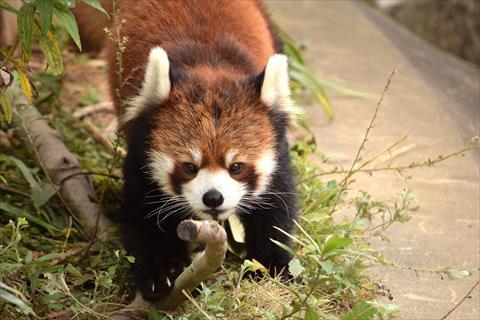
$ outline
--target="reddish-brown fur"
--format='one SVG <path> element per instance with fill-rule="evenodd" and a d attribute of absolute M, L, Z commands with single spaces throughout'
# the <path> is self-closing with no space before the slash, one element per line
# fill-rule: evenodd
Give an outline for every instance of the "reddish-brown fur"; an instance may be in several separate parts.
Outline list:
<path fill-rule="evenodd" d="M 225 167 L 225 153 L 234 146 L 242 157 L 242 162 L 253 164 L 265 151 L 273 151 L 275 144 L 274 130 L 268 115 L 270 108 L 260 102 L 257 89 L 245 79 L 249 76 L 256 75 L 264 69 L 269 57 L 274 54 L 274 42 L 261 4 L 258 0 L 226 1 L 189 0 L 169 1 L 120 1 L 121 37 L 127 37 L 126 47 L 122 59 L 122 79 L 129 79 L 123 84 L 119 84 L 117 50 L 114 43 L 111 44 L 109 57 L 111 82 L 112 92 L 116 99 L 117 112 L 122 115 L 123 103 L 138 94 L 143 81 L 150 48 L 160 46 L 167 52 L 172 68 L 180 67 L 188 77 L 180 79 L 172 88 L 168 99 L 163 102 L 155 116 L 153 133 L 150 138 L 155 149 L 164 153 L 179 161 L 172 178 L 177 186 L 190 178 L 181 169 L 181 161 L 192 162 L 190 148 L 199 148 L 203 156 L 201 167 L 208 167 L 213 170 Z M 236 179 L 254 180 L 255 170 L 251 165 Z M 216 56 L 226 59 L 229 63 L 212 63 Z"/>
<path fill-rule="evenodd" d="M 259 102 L 256 89 L 247 83 L 239 85 L 227 77 L 218 76 L 216 80 L 206 85 L 204 92 L 198 92 L 198 88 L 192 82 L 186 82 L 173 87 L 170 97 L 155 118 L 152 140 L 154 148 L 184 162 L 192 162 L 190 147 L 198 148 L 203 156 L 200 168 L 207 167 L 211 170 L 226 169 L 225 156 L 230 149 L 235 148 L 241 158 L 241 162 L 252 164 L 265 152 L 269 150 L 273 152 L 275 144 L 275 135 L 268 114 L 270 108 Z M 238 180 L 256 180 L 250 177 L 255 174 L 254 166 L 250 165 L 245 168 L 242 174 L 233 177 Z M 188 181 L 189 177 L 183 174 L 178 162 L 179 168 L 171 176 L 176 180 L 174 185 Z M 192 105 L 192 94 L 202 95 L 201 103 Z M 238 156 L 232 162 L 239 161 Z"/>
<path fill-rule="evenodd" d="M 176 1 L 128 0 L 119 0 L 119 7 L 121 26 L 121 36 L 128 39 L 122 61 L 123 66 L 122 79 L 128 79 L 128 83 L 119 84 L 115 44 L 111 44 L 109 52 L 110 76 L 112 87 L 112 94 L 116 99 L 117 112 L 122 113 L 119 99 L 124 100 L 137 94 L 143 80 L 148 55 L 151 48 L 157 46 L 164 48 L 168 54 L 170 49 L 180 41 L 187 39 L 208 45 L 214 45 L 216 39 L 223 38 L 229 38 L 240 43 L 249 54 L 257 72 L 263 70 L 269 57 L 274 53 L 274 46 L 268 23 L 265 18 L 263 8 L 258 0 L 244 0 L 240 1 L 226 0 L 180 0 Z M 211 71 L 199 68 L 198 72 L 207 80 L 213 80 Z M 116 89 L 119 89 L 120 97 L 117 97 Z M 195 51 L 190 54 L 195 55 Z"/>

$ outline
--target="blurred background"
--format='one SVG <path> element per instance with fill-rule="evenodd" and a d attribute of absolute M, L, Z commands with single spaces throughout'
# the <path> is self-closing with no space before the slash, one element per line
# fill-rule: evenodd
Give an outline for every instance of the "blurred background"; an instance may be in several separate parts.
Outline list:
<path fill-rule="evenodd" d="M 370 5 L 388 15 L 424 39 L 440 48 L 450 52 L 461 58 L 480 65 L 480 1 L 468 0 L 366 0 Z"/>

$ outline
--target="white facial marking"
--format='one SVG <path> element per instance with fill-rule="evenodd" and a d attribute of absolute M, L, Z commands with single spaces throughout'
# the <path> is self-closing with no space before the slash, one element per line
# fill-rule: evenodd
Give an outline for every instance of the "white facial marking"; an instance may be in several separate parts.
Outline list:
<path fill-rule="evenodd" d="M 257 184 L 257 188 L 253 193 L 254 195 L 258 195 L 265 191 L 270 181 L 272 175 L 276 168 L 277 164 L 275 154 L 271 151 L 267 151 L 256 161 L 255 165 L 255 169 L 258 176 Z"/>
<path fill-rule="evenodd" d="M 194 179 L 183 185 L 183 194 L 198 217 L 204 219 L 211 219 L 212 217 L 204 212 L 209 209 L 203 202 L 203 196 L 208 190 L 215 189 L 221 193 L 224 199 L 223 204 L 216 209 L 225 211 L 217 217 L 220 220 L 226 219 L 231 214 L 235 212 L 235 208 L 243 196 L 246 192 L 246 186 L 232 178 L 231 177 L 227 170 L 222 169 L 222 170 L 211 171 L 205 168 L 199 170 L 196 177 Z"/>
<path fill-rule="evenodd" d="M 195 165 L 200 166 L 202 162 L 202 157 L 203 159 L 202 153 L 199 149 L 195 148 L 191 148 L 190 151 L 194 164 L 197 164 Z"/>
<path fill-rule="evenodd" d="M 161 152 L 157 151 L 152 151 L 149 156 L 149 162 L 148 166 L 152 177 L 159 185 L 163 191 L 171 195 L 175 195 L 175 193 L 171 186 L 170 181 L 170 175 L 174 169 L 174 162 L 172 158 L 165 154 Z"/>
<path fill-rule="evenodd" d="M 225 164 L 227 168 L 233 163 L 233 160 L 238 153 L 239 152 L 235 149 L 230 149 L 230 150 L 226 152 L 225 157 Z"/>
<path fill-rule="evenodd" d="M 266 104 L 270 106 L 278 106 L 280 110 L 288 114 L 291 120 L 295 119 L 301 112 L 294 104 L 290 97 L 291 92 L 289 86 L 288 64 L 287 57 L 282 54 L 275 54 L 269 58 L 265 69 L 265 73 L 261 91 L 261 100 Z"/>
<path fill-rule="evenodd" d="M 145 78 L 139 95 L 129 101 L 128 106 L 122 119 L 122 122 L 125 123 L 136 117 L 147 104 L 153 102 L 160 103 L 167 99 L 170 93 L 171 85 L 169 75 L 169 61 L 166 52 L 161 47 L 154 47 L 150 52 L 145 74 Z"/>

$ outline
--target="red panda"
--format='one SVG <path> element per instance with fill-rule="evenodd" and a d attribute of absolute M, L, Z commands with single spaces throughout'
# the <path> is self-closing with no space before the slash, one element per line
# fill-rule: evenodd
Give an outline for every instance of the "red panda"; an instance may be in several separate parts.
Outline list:
<path fill-rule="evenodd" d="M 274 239 L 289 246 L 289 238 L 273 227 L 292 232 L 297 213 L 296 191 L 286 136 L 287 127 L 294 115 L 288 82 L 287 57 L 279 53 L 281 44 L 260 1 L 152 0 L 132 1 L 119 1 L 118 12 L 121 23 L 121 37 L 126 39 L 125 50 L 119 54 L 117 44 L 111 43 L 107 52 L 112 95 L 126 136 L 127 154 L 124 163 L 124 185 L 120 224 L 121 239 L 127 251 L 136 258 L 132 268 L 134 281 L 145 300 L 156 300 L 171 289 L 176 278 L 190 262 L 190 254 L 185 242 L 178 238 L 175 231 L 179 221 L 189 218 L 224 220 L 232 216 L 238 217 L 245 230 L 246 259 L 257 259 L 274 274 L 286 273 L 291 255 L 270 240 Z"/>

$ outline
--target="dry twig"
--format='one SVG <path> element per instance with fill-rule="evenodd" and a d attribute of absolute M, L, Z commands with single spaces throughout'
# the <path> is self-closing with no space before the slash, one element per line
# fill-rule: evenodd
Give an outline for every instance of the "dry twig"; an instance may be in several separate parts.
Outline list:
<path fill-rule="evenodd" d="M 98 103 L 81 108 L 77 110 L 73 113 L 73 116 L 80 119 L 84 117 L 94 113 L 107 111 L 109 112 L 113 112 L 113 103 L 110 101 L 105 101 Z"/>
<path fill-rule="evenodd" d="M 101 132 L 99 128 L 94 125 L 90 120 L 86 119 L 83 122 L 85 127 L 90 134 L 98 141 L 109 150 L 113 152 L 113 153 L 118 152 L 121 157 L 125 157 L 126 153 L 125 149 L 122 148 L 118 146 L 115 146 L 110 139 Z"/>

